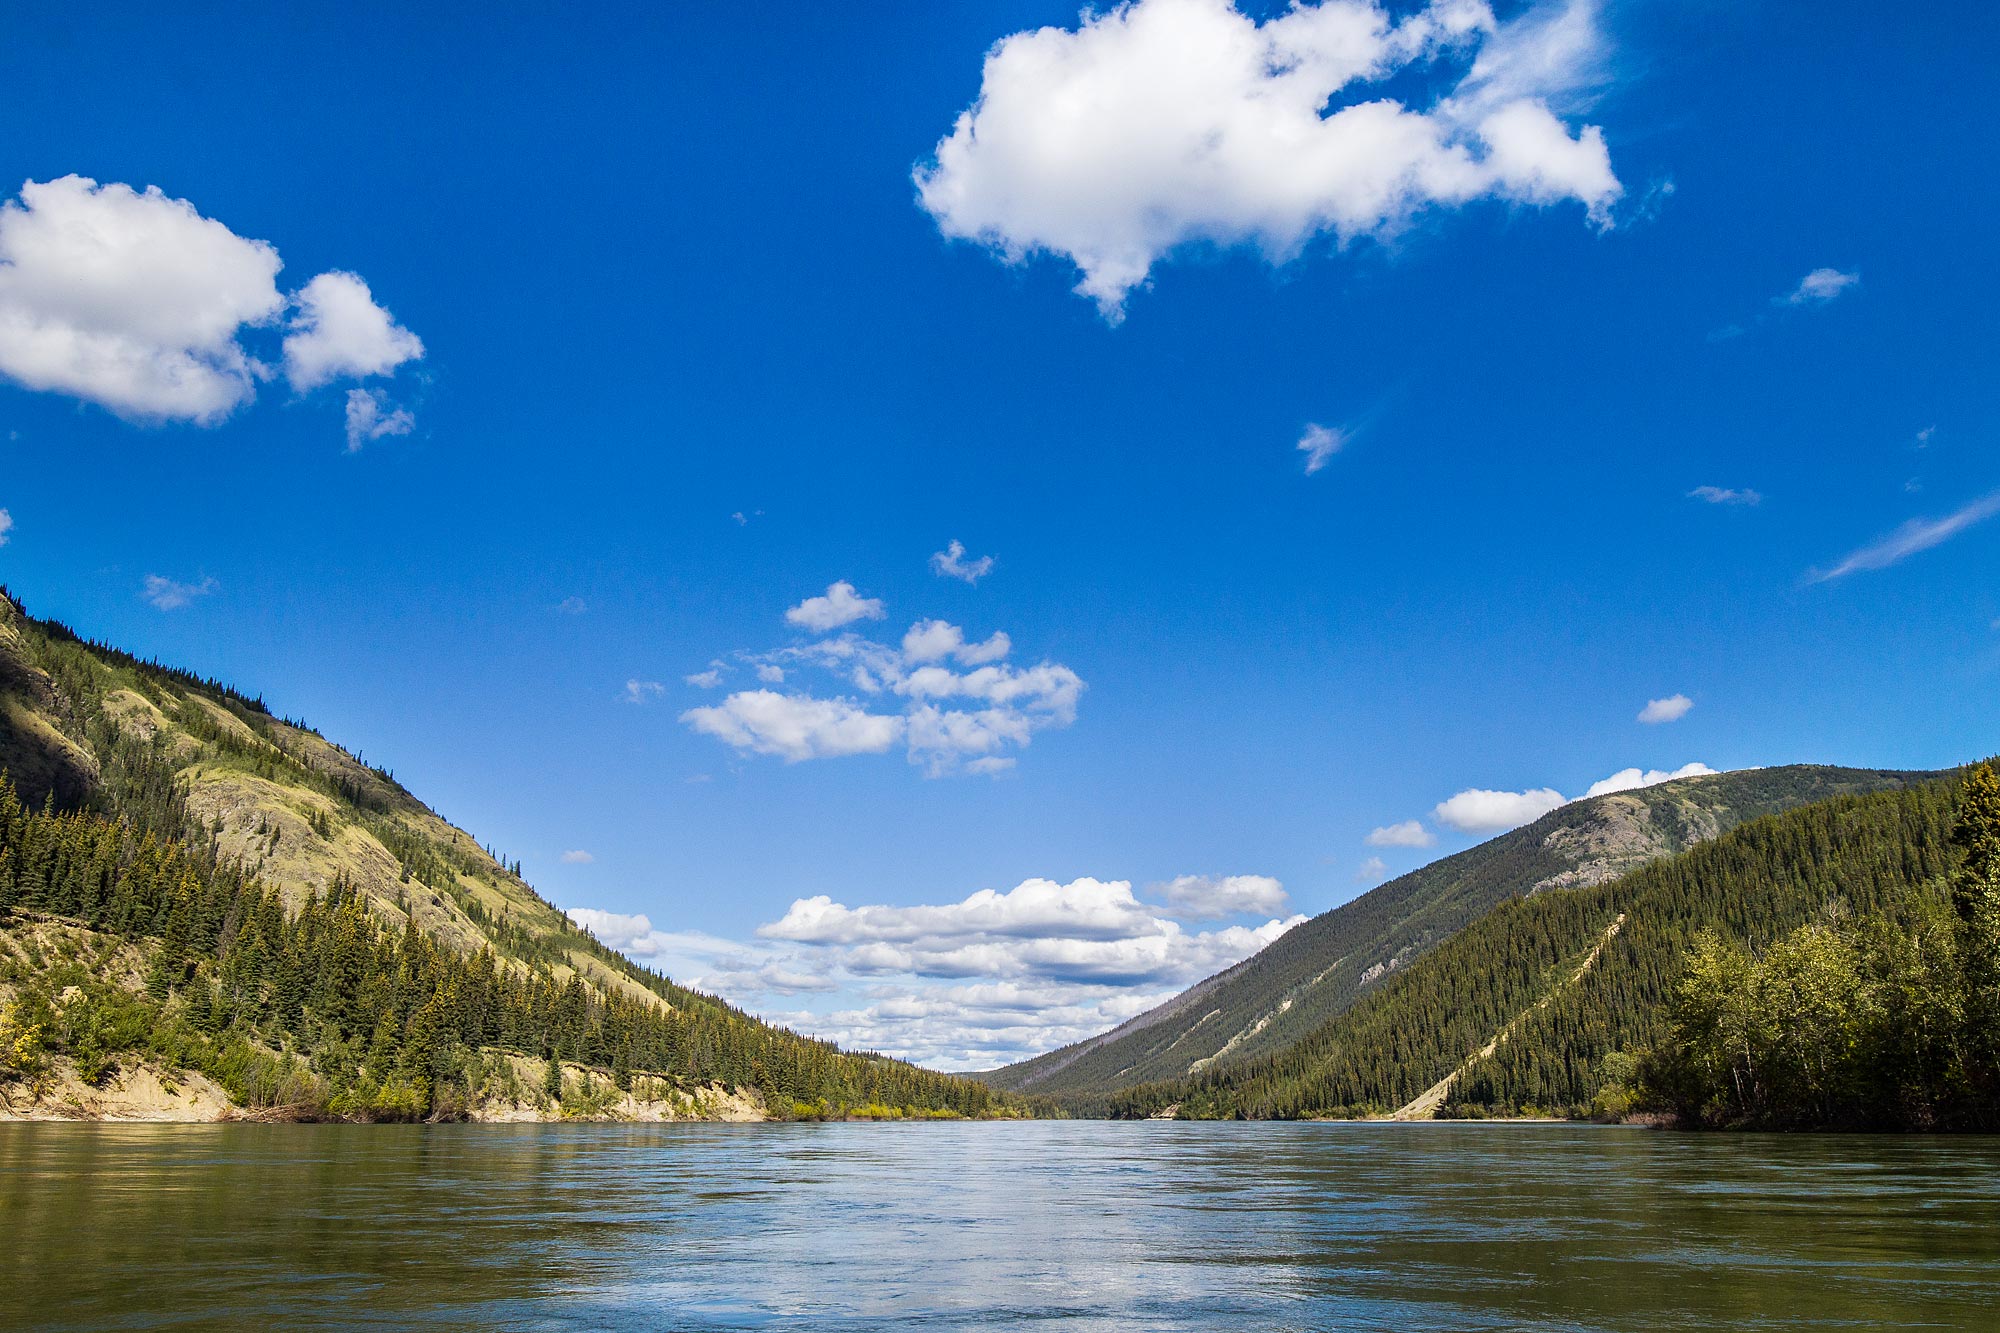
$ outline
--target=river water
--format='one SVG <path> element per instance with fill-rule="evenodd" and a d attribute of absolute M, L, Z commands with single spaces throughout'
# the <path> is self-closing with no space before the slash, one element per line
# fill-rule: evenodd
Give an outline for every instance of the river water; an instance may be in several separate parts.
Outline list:
<path fill-rule="evenodd" d="M 1805 1136 L 1699 1136 L 1575 1126 L 1035 1123 L 727 1126 L 152 1126 L 0 1124 L 0 1324 L 45 1329 L 447 1327 L 542 1329 L 1578 1330 L 2000 1328 L 2000 1140 Z"/>

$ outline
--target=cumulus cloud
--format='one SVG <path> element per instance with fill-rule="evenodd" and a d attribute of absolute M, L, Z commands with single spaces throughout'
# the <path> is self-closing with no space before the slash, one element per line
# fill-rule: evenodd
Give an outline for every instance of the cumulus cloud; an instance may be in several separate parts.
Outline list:
<path fill-rule="evenodd" d="M 1473 788 L 1463 790 L 1434 807 L 1434 815 L 1442 824 L 1467 833 L 1495 833 L 1529 823 L 1566 803 L 1568 799 L 1551 787 L 1515 792 Z"/>
<path fill-rule="evenodd" d="M 339 379 L 359 379 L 392 374 L 399 366 L 423 356 L 424 348 L 417 336 L 396 322 L 390 312 L 376 303 L 367 283 L 356 274 L 337 271 L 319 274 L 293 297 L 294 311 L 282 349 L 286 376 L 297 391 L 308 391 Z"/>
<path fill-rule="evenodd" d="M 1600 129 L 1567 121 L 1602 75 L 1605 48 L 1595 23 L 1595 0 L 1544 4 L 1502 24 L 1483 0 L 1439 0 L 1398 20 L 1377 0 L 1303 2 L 1261 23 L 1225 0 L 1138 0 L 1107 10 L 1085 12 L 1076 29 L 1047 28 L 1011 35 L 988 52 L 977 99 L 914 175 L 920 203 L 946 236 L 984 244 L 1013 264 L 1040 253 L 1066 257 L 1080 273 L 1076 289 L 1116 322 L 1129 295 L 1169 253 L 1189 243 L 1257 247 L 1273 262 L 1287 261 L 1318 236 L 1348 242 L 1395 235 L 1423 213 L 1492 198 L 1528 206 L 1576 201 L 1601 228 L 1622 192 Z"/>
<path fill-rule="evenodd" d="M 1694 498 L 1710 504 L 1741 506 L 1754 506 L 1760 504 L 1763 497 L 1757 490 L 1746 488 L 1726 488 L 1709 485 L 1701 485 L 1688 492 L 1688 498 Z"/>
<path fill-rule="evenodd" d="M 963 543 L 955 539 L 949 542 L 946 550 L 931 554 L 930 563 L 931 570 L 939 576 L 959 579 L 971 585 L 975 584 L 995 567 L 996 560 L 991 554 L 967 560 Z"/>
<path fill-rule="evenodd" d="M 1310 475 L 1324 468 L 1330 460 L 1349 440 L 1348 432 L 1341 428 L 1330 428 L 1315 423 L 1309 424 L 1295 447 L 1305 455 L 1304 471 Z"/>
<path fill-rule="evenodd" d="M 718 688 L 722 683 L 726 668 L 721 661 L 712 661 L 707 668 L 699 672 L 687 674 L 683 678 L 685 683 L 696 688 L 705 689 Z"/>
<path fill-rule="evenodd" d="M 1826 582 L 1857 572 L 1880 570 L 1891 566 L 1913 555 L 1939 545 L 2000 512 L 2000 491 L 1965 505 L 1952 513 L 1936 519 L 1911 519 L 1888 535 L 1851 553 L 1825 571 L 1814 571 L 1807 576 L 1810 582 Z"/>
<path fill-rule="evenodd" d="M 1270 915 L 1283 911 L 1289 904 L 1289 897 L 1278 879 L 1260 875 L 1203 876 L 1186 875 L 1175 878 L 1161 888 L 1160 895 L 1173 915 L 1184 920 L 1208 920 L 1240 915 Z"/>
<path fill-rule="evenodd" d="M 414 429 L 416 419 L 408 409 L 394 406 L 382 391 L 356 388 L 347 391 L 345 408 L 347 450 L 357 453 L 367 442 L 391 436 L 409 435 Z"/>
<path fill-rule="evenodd" d="M 739 750 L 782 757 L 788 762 L 887 751 L 903 737 L 906 722 L 902 717 L 874 714 L 844 698 L 822 699 L 760 690 L 733 692 L 719 705 L 689 709 L 680 719 L 699 732 L 714 736 Z"/>
<path fill-rule="evenodd" d="M 184 608 L 199 598 L 212 594 L 219 586 L 213 577 L 205 577 L 197 582 L 182 582 L 157 574 L 148 574 L 143 578 L 141 598 L 160 611 L 171 611 Z"/>
<path fill-rule="evenodd" d="M 1417 820 L 1413 819 L 1373 829 L 1366 837 L 1366 844 L 1376 847 L 1421 848 L 1432 846 L 1437 839 Z"/>
<path fill-rule="evenodd" d="M 930 906 L 849 908 L 824 895 L 795 900 L 781 919 L 758 928 L 759 937 L 840 950 L 841 965 L 858 974 L 905 974 L 922 977 L 1031 980 L 1103 985 L 1154 983 L 1188 984 L 1247 956 L 1305 918 L 1273 919 L 1258 927 L 1235 926 L 1196 934 L 1136 900 L 1128 881 L 1102 881 L 1085 877 L 1065 883 L 1032 878 L 1005 892 L 982 890 L 957 903 Z"/>
<path fill-rule="evenodd" d="M 289 307 L 297 312 L 281 352 L 290 367 L 294 341 L 302 347 L 294 384 L 304 389 L 337 378 L 386 373 L 422 352 L 415 336 L 393 324 L 370 345 L 362 301 L 375 310 L 364 283 L 350 274 L 322 274 L 290 299 L 276 285 L 282 261 L 272 244 L 239 236 L 183 198 L 74 176 L 22 185 L 18 198 L 0 205 L 0 373 L 31 389 L 74 396 L 134 422 L 215 425 L 249 402 L 272 372 L 245 340 L 273 336 Z"/>
<path fill-rule="evenodd" d="M 1639 789 L 1682 778 L 1714 774 L 1715 770 L 1702 763 L 1694 762 L 1671 771 L 1626 768 L 1591 785 L 1582 799 L 1623 791 Z"/>
<path fill-rule="evenodd" d="M 1685 716 L 1693 706 L 1693 701 L 1683 694 L 1677 693 L 1665 698 L 1649 700 L 1637 714 L 1636 720 L 1642 724 L 1655 725 L 1673 722 Z"/>
<path fill-rule="evenodd" d="M 790 693 L 760 690 L 732 695 L 719 706 L 688 710 L 682 721 L 747 753 L 773 754 L 791 761 L 885 751 L 902 743 L 911 762 L 933 777 L 962 772 L 993 775 L 1012 769 L 1016 760 L 1007 751 L 1027 745 L 1036 732 L 1072 725 L 1085 682 L 1068 666 L 1047 662 L 1022 667 L 1003 661 L 1012 651 L 1012 639 L 1002 630 L 976 641 L 951 622 L 934 619 L 916 621 L 895 645 L 850 632 L 761 654 L 739 653 L 766 685 L 791 683 L 795 671 L 823 670 L 836 678 L 840 692 L 829 698 L 802 679 Z M 854 591 L 835 599 L 838 583 L 823 600 L 845 602 Z M 690 681 L 707 683 L 708 673 Z"/>
<path fill-rule="evenodd" d="M 8 510 L 0 507 L 0 547 L 8 543 L 10 534 L 14 526 L 14 520 Z"/>
<path fill-rule="evenodd" d="M 793 625 L 816 632 L 827 632 L 864 619 L 879 620 L 885 617 L 884 603 L 879 599 L 862 598 L 851 582 L 839 581 L 830 585 L 824 595 L 808 598 L 786 612 L 786 620 Z"/>
<path fill-rule="evenodd" d="M 1806 274 L 1792 291 L 1774 299 L 1775 303 L 1791 307 L 1826 305 L 1860 283 L 1859 272 L 1846 272 L 1828 267 L 1820 267 Z"/>
<path fill-rule="evenodd" d="M 664 694 L 665 688 L 661 682 L 631 678 L 624 685 L 624 698 L 626 702 L 637 705 L 642 705 Z"/>
<path fill-rule="evenodd" d="M 1152 907 L 1135 898 L 1129 881 L 1029 879 L 1004 892 L 988 890 L 945 904 L 847 906 L 824 895 L 797 899 L 779 919 L 761 926 L 752 940 L 733 941 L 697 932 L 660 932 L 646 916 L 572 907 L 568 915 L 607 944 L 666 972 L 684 984 L 715 994 L 799 1031 L 943 1068 L 988 1068 L 1091 1036 L 1151 1008 L 1187 985 L 1241 961 L 1305 919 L 1301 915 L 1196 932 L 1182 926 L 1171 909 Z M 1221 893 L 1230 904 L 1271 903 L 1277 882 L 1249 875 Z M 831 1000 L 807 999 L 812 1008 L 787 1010 L 774 997 L 829 995 Z M 1226 879 L 1185 877 L 1175 883 L 1225 885 Z"/>
<path fill-rule="evenodd" d="M 594 856 L 586 850 L 578 849 L 564 851 L 560 857 L 560 861 L 565 864 L 590 864 L 594 862 Z"/>
<path fill-rule="evenodd" d="M 1386 862 L 1380 856 L 1369 856 L 1357 868 L 1354 877 L 1355 883 L 1375 883 L 1387 877 L 1389 869 Z"/>

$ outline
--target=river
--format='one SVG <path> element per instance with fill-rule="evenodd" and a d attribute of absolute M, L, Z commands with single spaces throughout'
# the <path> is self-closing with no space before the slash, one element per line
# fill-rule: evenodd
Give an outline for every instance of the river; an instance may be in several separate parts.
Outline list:
<path fill-rule="evenodd" d="M 1569 1125 L 1048 1123 L 985 1124 L 384 1126 L 0 1124 L 0 1325 L 49 1329 L 452 1327 L 543 1329 L 1573 1330 L 1996 1328 L 2000 1309 L 2000 1140 L 1819 1136 L 1699 1136 Z"/>

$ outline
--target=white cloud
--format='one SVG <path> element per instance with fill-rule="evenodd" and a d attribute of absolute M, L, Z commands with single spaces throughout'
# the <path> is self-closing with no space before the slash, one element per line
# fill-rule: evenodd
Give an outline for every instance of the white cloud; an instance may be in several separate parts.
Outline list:
<path fill-rule="evenodd" d="M 1860 283 L 1859 272 L 1845 272 L 1829 267 L 1820 267 L 1806 274 L 1791 292 L 1774 299 L 1777 304 L 1793 306 L 1808 306 L 1823 305 L 1832 301 Z"/>
<path fill-rule="evenodd" d="M 214 578 L 206 577 L 195 583 L 182 582 L 157 574 L 149 574 L 144 577 L 141 597 L 158 610 L 170 611 L 184 608 L 195 600 L 213 593 L 219 586 Z"/>
<path fill-rule="evenodd" d="M 1375 847 L 1422 848 L 1432 846 L 1437 839 L 1417 820 L 1413 819 L 1373 829 L 1365 839 L 1367 845 Z"/>
<path fill-rule="evenodd" d="M 699 672 L 688 674 L 683 677 L 685 683 L 696 688 L 707 689 L 718 688 L 722 683 L 726 669 L 725 665 L 719 661 L 712 661 L 709 667 Z"/>
<path fill-rule="evenodd" d="M 863 619 L 879 620 L 885 617 L 884 604 L 880 599 L 861 598 L 852 583 L 839 581 L 830 585 L 824 595 L 808 598 L 786 612 L 786 620 L 791 624 L 817 632 L 830 631 Z"/>
<path fill-rule="evenodd" d="M 1754 506 L 1760 504 L 1763 497 L 1757 490 L 1746 488 L 1724 488 L 1711 485 L 1702 485 L 1688 492 L 1688 498 L 1694 498 L 1710 504 L 1741 506 Z"/>
<path fill-rule="evenodd" d="M 1387 877 L 1389 869 L 1385 861 L 1379 856 L 1369 856 L 1357 868 L 1354 877 L 1355 883 L 1375 883 Z"/>
<path fill-rule="evenodd" d="M 917 622 L 903 635 L 902 648 L 905 659 L 912 662 L 932 662 L 945 658 L 963 646 L 964 636 L 960 628 L 947 622 L 935 619 Z"/>
<path fill-rule="evenodd" d="M 847 699 L 824 699 L 760 690 L 732 693 L 720 705 L 691 709 L 681 715 L 681 721 L 742 751 L 780 756 L 788 762 L 887 751 L 905 735 L 905 718 L 871 713 Z"/>
<path fill-rule="evenodd" d="M 246 345 L 246 338 L 271 338 L 290 301 L 298 302 L 299 319 L 282 349 L 289 366 L 295 341 L 301 347 L 295 384 L 306 388 L 337 376 L 382 373 L 422 352 L 414 336 L 390 323 L 387 334 L 369 343 L 355 294 L 376 310 L 361 281 L 349 274 L 323 274 L 290 299 L 275 284 L 283 261 L 269 243 L 245 237 L 152 186 L 143 190 L 74 176 L 22 185 L 18 198 L 0 205 L 0 373 L 31 389 L 60 393 L 97 404 L 130 421 L 216 425 L 252 399 L 273 371 Z M 398 420 L 378 403 L 373 425 Z"/>
<path fill-rule="evenodd" d="M 1591 785 L 1582 799 L 1618 792 L 1638 789 L 1682 778 L 1714 774 L 1715 770 L 1702 763 L 1693 762 L 1671 771 L 1627 768 Z"/>
<path fill-rule="evenodd" d="M 382 391 L 355 388 L 347 391 L 345 412 L 347 451 L 358 452 L 366 442 L 387 437 L 411 434 L 416 420 L 408 409 L 394 406 Z"/>
<path fill-rule="evenodd" d="M 1462 791 L 1435 806 L 1434 815 L 1443 824 L 1467 833 L 1496 833 L 1531 822 L 1566 803 L 1567 799 L 1554 789 L 1546 788 L 1516 792 L 1476 789 Z"/>
<path fill-rule="evenodd" d="M 963 664 L 974 665 L 995 662 L 1006 657 L 1011 650 L 1011 638 L 1004 632 L 996 632 L 983 642 L 968 643 L 961 628 L 948 622 L 936 619 L 916 622 L 902 639 L 902 650 L 905 663 L 933 663 L 950 656 Z"/>
<path fill-rule="evenodd" d="M 1289 904 L 1289 897 L 1278 879 L 1263 875 L 1199 876 L 1184 875 L 1177 877 L 1162 887 L 1160 893 L 1172 915 L 1184 920 L 1206 920 L 1246 914 L 1269 915 L 1283 911 Z"/>
<path fill-rule="evenodd" d="M 578 849 L 564 851 L 560 857 L 560 861 L 565 864 L 590 864 L 594 862 L 594 856 L 586 850 Z"/>
<path fill-rule="evenodd" d="M 849 632 L 760 654 L 738 653 L 767 685 L 792 681 L 796 673 L 817 670 L 832 674 L 839 690 L 856 689 L 872 703 L 817 694 L 804 679 L 790 692 L 754 691 L 732 696 L 717 707 L 689 710 L 684 722 L 745 752 L 779 755 L 791 761 L 859 753 L 877 753 L 904 743 L 909 759 L 932 777 L 964 772 L 991 775 L 1013 768 L 1015 759 L 1005 751 L 1027 745 L 1035 732 L 1072 725 L 1085 682 L 1067 666 L 1046 662 L 1020 668 L 1002 660 L 1013 650 L 1010 636 L 998 630 L 982 641 L 968 641 L 962 629 L 944 620 L 918 620 L 894 646 Z M 836 584 L 825 600 L 844 616 L 855 600 L 879 609 L 881 603 L 858 599 L 848 585 Z"/>
<path fill-rule="evenodd" d="M 318 275 L 293 297 L 294 311 L 282 346 L 286 375 L 296 391 L 307 392 L 337 379 L 357 379 L 392 374 L 400 366 L 425 355 L 421 341 L 375 301 L 367 283 L 356 274 L 336 271 Z"/>
<path fill-rule="evenodd" d="M 966 547 L 955 539 L 948 543 L 946 551 L 933 553 L 930 559 L 930 568 L 939 576 L 959 579 L 969 584 L 975 584 L 992 570 L 996 564 L 995 557 L 988 555 L 966 560 Z"/>
<path fill-rule="evenodd" d="M 18 200 L 0 205 L 0 371 L 31 389 L 66 393 L 135 420 L 216 423 L 254 396 L 258 368 L 238 340 L 241 329 L 274 321 L 285 305 L 274 281 L 282 262 L 270 244 L 237 236 L 221 223 L 202 216 L 185 200 L 73 176 L 22 186 Z"/>
<path fill-rule="evenodd" d="M 14 520 L 8 510 L 0 507 L 0 546 L 6 545 L 9 539 L 9 535 L 14 527 Z"/>
<path fill-rule="evenodd" d="M 1654 725 L 1674 722 L 1685 716 L 1693 706 L 1693 701 L 1683 694 L 1678 693 L 1664 698 L 1648 700 L 1635 719 L 1642 724 Z"/>
<path fill-rule="evenodd" d="M 565 598 L 556 605 L 555 609 L 559 614 L 570 615 L 581 615 L 587 612 L 588 607 L 583 597 L 571 596 Z"/>
<path fill-rule="evenodd" d="M 1031 878 L 1005 893 L 984 889 L 957 903 L 933 906 L 849 908 L 823 895 L 795 900 L 782 919 L 758 928 L 759 937 L 840 950 L 841 965 L 855 973 L 951 978 L 1020 979 L 1103 985 L 1192 982 L 1245 957 L 1305 918 L 1194 933 L 1136 900 L 1127 881 L 1101 881 L 1085 877 L 1066 883 Z"/>
<path fill-rule="evenodd" d="M 1440 0 L 1397 21 L 1375 0 L 1322 0 L 1258 23 L 1225 0 L 1141 0 L 1105 11 L 1086 11 L 1075 31 L 1052 27 L 1011 35 L 988 52 L 977 99 L 914 175 L 920 202 L 947 237 L 974 240 L 1016 264 L 1035 254 L 1065 255 L 1081 273 L 1077 288 L 1114 322 L 1155 264 L 1184 244 L 1251 245 L 1281 263 L 1324 234 L 1346 242 L 1394 235 L 1428 209 L 1460 207 L 1483 197 L 1539 206 L 1574 199 L 1600 227 L 1621 194 L 1600 129 L 1565 123 L 1604 64 L 1593 0 L 1544 5 L 1499 24 L 1484 0 Z M 1411 84 L 1415 107 L 1387 94 L 1391 79 Z"/>
<path fill-rule="evenodd" d="M 664 694 L 665 688 L 661 682 L 644 680 L 634 678 L 627 681 L 624 688 L 624 698 L 626 702 L 637 705 L 642 705 Z"/>
<path fill-rule="evenodd" d="M 796 899 L 782 917 L 759 928 L 756 939 L 738 942 L 696 932 L 660 932 L 646 916 L 572 907 L 568 915 L 606 943 L 700 990 L 721 996 L 796 1030 L 943 1068 L 988 1068 L 1093 1035 L 1151 1008 L 1184 987 L 1254 954 L 1306 918 L 1299 916 L 1197 932 L 1134 898 L 1129 882 L 1080 878 L 1066 883 L 1032 878 L 1005 892 L 983 891 L 957 902 L 934 905 L 847 907 L 825 896 Z M 771 1007 L 771 997 L 830 995 L 799 1011 Z M 1270 889 L 1242 889 L 1232 897 L 1269 901 Z"/>
<path fill-rule="evenodd" d="M 1940 519 L 1911 519 L 1887 536 L 1849 554 L 1829 570 L 1811 573 L 1808 577 L 1811 582 L 1822 582 L 1840 578 L 1855 572 L 1879 570 L 1893 565 L 1910 556 L 1936 546 L 2000 512 L 2000 491 L 1965 505 Z"/>
<path fill-rule="evenodd" d="M 1342 428 L 1329 428 L 1313 422 L 1307 428 L 1295 447 L 1306 455 L 1304 470 L 1309 476 L 1325 467 L 1333 455 L 1343 448 L 1349 439 L 1348 432 Z"/>

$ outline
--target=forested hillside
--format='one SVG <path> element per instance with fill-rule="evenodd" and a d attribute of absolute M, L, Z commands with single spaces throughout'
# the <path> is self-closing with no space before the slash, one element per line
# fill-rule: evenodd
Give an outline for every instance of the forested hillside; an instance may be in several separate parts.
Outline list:
<path fill-rule="evenodd" d="M 802 1038 L 681 987 L 605 948 L 532 891 L 513 867 L 420 803 L 390 777 L 236 691 L 80 639 L 0 598 L 0 793 L 0 1109 L 90 1112 L 96 1092 L 144 1067 L 176 1087 L 177 1071 L 209 1080 L 236 1110 L 356 1119 L 622 1113 L 655 1116 L 995 1114 L 1009 1109 L 984 1085 Z"/>
<path fill-rule="evenodd" d="M 1135 1083 L 1175 1079 L 1290 1049 L 1365 997 L 1376 993 L 1438 945 L 1500 905 L 1521 897 L 1560 896 L 1592 889 L 1651 861 L 1674 854 L 1759 817 L 1839 795 L 1896 788 L 1932 775 L 1805 765 L 1795 765 L 1690 778 L 1571 803 L 1526 826 L 1393 880 L 1294 929 L 1257 955 L 1105 1034 L 983 1076 L 998 1088 L 1089 1099 Z M 1554 904 L 1546 911 L 1579 911 L 1577 904 Z"/>
<path fill-rule="evenodd" d="M 1117 1115 L 1148 1115 L 1173 1107 L 1180 1116 L 1305 1117 L 1389 1114 L 1433 1092 L 1446 1114 L 1573 1114 L 1630 1109 L 1641 1064 L 1669 1040 L 1690 957 L 1722 938 L 1762 953 L 1804 928 L 1863 918 L 1907 925 L 1936 913 L 1959 857 L 1952 844 L 1962 779 L 1956 776 L 1855 796 L 1845 796 L 1758 819 L 1677 856 L 1589 888 L 1510 899 L 1288 1049 L 1189 1077 L 1122 1089 L 1096 1105 Z M 1842 1038 L 1831 1030 L 1821 1035 L 1829 1059 Z"/>

